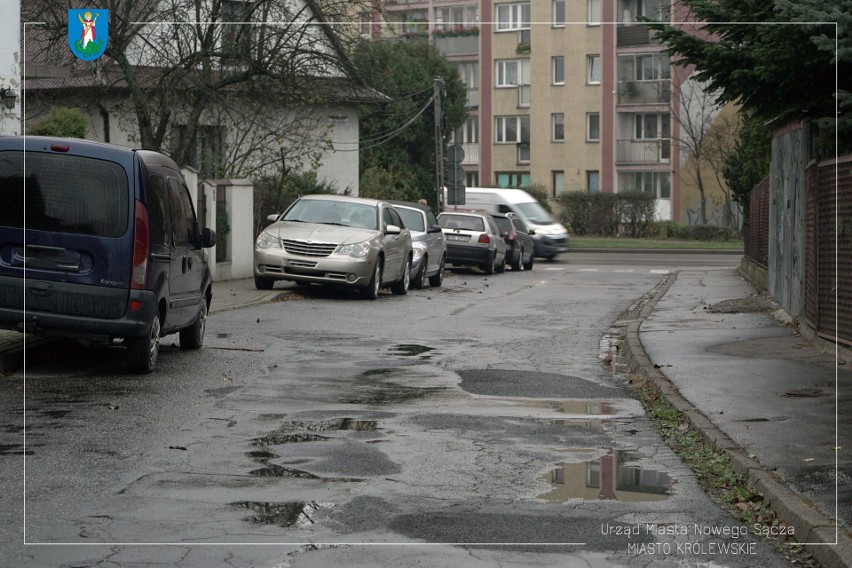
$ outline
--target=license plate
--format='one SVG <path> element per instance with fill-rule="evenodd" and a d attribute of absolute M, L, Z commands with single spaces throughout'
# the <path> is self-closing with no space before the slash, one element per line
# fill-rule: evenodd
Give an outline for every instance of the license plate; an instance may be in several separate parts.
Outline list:
<path fill-rule="evenodd" d="M 451 234 L 446 236 L 447 240 L 458 241 L 468 241 L 470 237 L 467 235 L 457 235 Z"/>

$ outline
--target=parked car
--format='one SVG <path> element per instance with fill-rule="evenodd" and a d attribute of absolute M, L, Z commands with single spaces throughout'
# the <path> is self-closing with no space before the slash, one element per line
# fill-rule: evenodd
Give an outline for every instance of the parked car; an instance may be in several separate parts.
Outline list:
<path fill-rule="evenodd" d="M 558 254 L 569 251 L 570 237 L 566 229 L 563 225 L 555 221 L 539 202 L 528 193 L 518 189 L 487 188 L 467 187 L 465 191 L 466 207 L 502 213 L 512 212 L 518 215 L 524 222 L 527 227 L 534 230 L 535 256 L 553 260 Z"/>
<path fill-rule="evenodd" d="M 442 286 L 446 257 L 446 242 L 441 228 L 434 213 L 428 205 L 401 201 L 390 201 L 401 217 L 411 234 L 413 248 L 412 275 L 411 285 L 415 288 L 423 288 L 427 280 L 431 286 L 438 287 Z"/>
<path fill-rule="evenodd" d="M 177 165 L 163 154 L 74 139 L 12 136 L 0 138 L 0 327 L 31 333 L 57 335 L 97 341 L 125 340 L 129 366 L 134 372 L 149 373 L 156 367 L 161 336 L 179 332 L 181 348 L 197 349 L 202 345 L 212 292 L 212 281 L 204 249 L 216 243 L 215 232 L 207 228 L 200 230 L 190 194 Z"/>
<path fill-rule="evenodd" d="M 499 227 L 502 236 L 507 246 L 506 261 L 511 267 L 513 271 L 532 270 L 535 256 L 533 239 L 534 231 L 527 228 L 522 219 L 514 213 L 489 213 Z"/>
<path fill-rule="evenodd" d="M 447 262 L 454 265 L 478 265 L 488 274 L 505 271 L 506 253 L 506 244 L 500 235 L 500 231 L 493 218 L 486 213 L 462 212 L 455 211 L 441 213 L 438 217 L 438 221 L 443 230 L 447 245 Z"/>
<path fill-rule="evenodd" d="M 377 299 L 381 287 L 389 286 L 394 294 L 406 294 L 409 288 L 413 253 L 410 232 L 395 209 L 388 202 L 338 195 L 306 195 L 295 201 L 283 214 L 267 217 L 273 223 L 262 231 L 256 240 L 254 258 L 255 285 L 259 289 L 271 289 L 277 280 L 344 286 L 358 289 L 366 298 Z"/>

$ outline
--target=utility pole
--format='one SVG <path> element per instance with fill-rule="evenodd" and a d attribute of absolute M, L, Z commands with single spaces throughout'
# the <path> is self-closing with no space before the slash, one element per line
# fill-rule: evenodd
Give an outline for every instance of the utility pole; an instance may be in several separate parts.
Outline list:
<path fill-rule="evenodd" d="M 435 134 L 435 163 L 437 206 L 439 212 L 443 210 L 444 165 L 443 144 L 443 111 L 442 107 L 443 85 L 443 80 L 439 77 L 435 77 L 433 84 L 433 99 Z"/>

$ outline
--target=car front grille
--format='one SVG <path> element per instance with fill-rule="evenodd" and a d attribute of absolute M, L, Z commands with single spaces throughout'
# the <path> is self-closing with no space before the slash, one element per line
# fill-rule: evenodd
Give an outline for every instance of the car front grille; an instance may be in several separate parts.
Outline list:
<path fill-rule="evenodd" d="M 309 243 L 304 241 L 292 240 L 282 240 L 282 245 L 287 253 L 301 256 L 318 257 L 327 257 L 337 248 L 337 244 L 325 243 Z"/>

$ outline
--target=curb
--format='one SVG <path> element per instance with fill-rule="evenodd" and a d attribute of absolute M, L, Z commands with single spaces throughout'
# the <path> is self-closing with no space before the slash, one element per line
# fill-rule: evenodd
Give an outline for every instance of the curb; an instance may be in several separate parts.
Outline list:
<path fill-rule="evenodd" d="M 747 452 L 717 427 L 699 410 L 680 394 L 679 390 L 659 369 L 655 368 L 645 352 L 640 339 L 639 329 L 658 301 L 666 293 L 677 278 L 677 272 L 670 275 L 653 289 L 637 318 L 628 324 L 623 344 L 627 366 L 631 371 L 647 378 L 651 386 L 674 407 L 686 415 L 692 427 L 699 432 L 704 442 L 727 454 L 730 458 L 732 468 L 738 473 L 745 474 L 749 483 L 761 492 L 767 502 L 782 522 L 796 528 L 796 540 L 804 544 L 807 551 L 826 568 L 852 568 L 852 538 L 839 530 L 837 523 L 815 508 L 805 497 L 790 490 L 775 473 L 748 456 Z"/>

